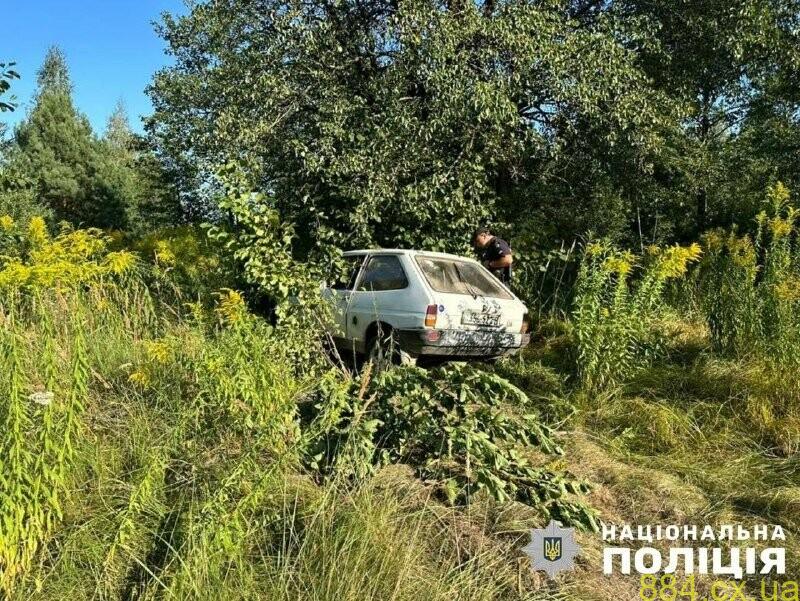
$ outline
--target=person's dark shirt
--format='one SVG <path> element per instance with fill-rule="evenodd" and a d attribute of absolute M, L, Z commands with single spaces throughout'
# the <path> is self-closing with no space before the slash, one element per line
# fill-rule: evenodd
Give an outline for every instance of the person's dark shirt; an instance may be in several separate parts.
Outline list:
<path fill-rule="evenodd" d="M 491 239 L 486 247 L 480 250 L 480 259 L 482 263 L 489 261 L 495 261 L 501 258 L 512 254 L 510 245 L 504 240 L 496 236 Z M 511 266 L 498 269 L 486 267 L 503 282 L 508 283 L 511 277 Z"/>

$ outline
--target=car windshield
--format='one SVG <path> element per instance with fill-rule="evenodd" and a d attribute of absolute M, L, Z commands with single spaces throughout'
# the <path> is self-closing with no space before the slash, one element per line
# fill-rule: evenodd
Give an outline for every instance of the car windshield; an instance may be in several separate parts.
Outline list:
<path fill-rule="evenodd" d="M 513 298 L 499 281 L 487 271 L 473 262 L 431 257 L 417 256 L 416 260 L 431 287 L 438 292 L 507 299 Z"/>

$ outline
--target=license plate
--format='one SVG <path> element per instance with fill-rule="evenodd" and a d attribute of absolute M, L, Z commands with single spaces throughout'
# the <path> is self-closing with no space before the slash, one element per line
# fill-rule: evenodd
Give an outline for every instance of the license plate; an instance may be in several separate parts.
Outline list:
<path fill-rule="evenodd" d="M 496 327 L 500 325 L 500 314 L 488 313 L 464 312 L 462 319 L 462 323 L 469 325 L 474 325 Z"/>

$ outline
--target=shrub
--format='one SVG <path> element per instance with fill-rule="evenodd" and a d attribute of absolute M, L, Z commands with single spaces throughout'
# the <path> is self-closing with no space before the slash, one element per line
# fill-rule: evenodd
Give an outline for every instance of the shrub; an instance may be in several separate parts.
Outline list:
<path fill-rule="evenodd" d="M 113 239 L 99 230 L 64 230 L 53 238 L 49 235 L 45 222 L 41 217 L 32 217 L 25 227 L 15 222 L 8 216 L 2 216 L 0 221 L 0 293 L 7 294 L 22 290 L 31 291 L 37 290 L 75 288 L 101 282 L 105 279 L 113 280 L 127 275 L 135 270 L 137 259 L 135 255 L 126 251 L 112 251 L 108 248 Z"/>
<path fill-rule="evenodd" d="M 513 287 L 518 296 L 524 300 L 532 315 L 537 315 L 539 320 L 554 315 L 563 318 L 569 309 L 578 265 L 578 256 L 576 252 L 577 241 L 568 246 L 562 243 L 560 248 L 546 252 L 514 249 L 514 270 Z"/>
<path fill-rule="evenodd" d="M 225 193 L 219 200 L 220 209 L 228 216 L 228 225 L 220 224 L 209 227 L 209 237 L 227 250 L 241 270 L 245 281 L 259 290 L 273 305 L 277 323 L 283 326 L 287 341 L 296 354 L 297 361 L 314 362 L 322 355 L 322 333 L 330 317 L 330 307 L 320 294 L 321 279 L 310 264 L 295 260 L 291 253 L 291 244 L 294 237 L 293 226 L 282 221 L 277 211 L 263 194 L 254 193 L 232 165 L 224 171 Z"/>
<path fill-rule="evenodd" d="M 777 369 L 794 372 L 800 360 L 800 250 L 797 239 L 797 210 L 790 206 L 788 190 L 779 183 L 768 190 L 767 208 L 758 215 L 756 232 L 753 238 L 719 230 L 706 234 L 702 240 L 707 253 L 700 266 L 699 283 L 701 302 L 711 333 L 712 344 L 717 352 L 742 358 L 753 354 L 765 358 Z"/>
<path fill-rule="evenodd" d="M 36 195 L 33 189 L 25 186 L 17 188 L 2 184 L 2 180 L 5 175 L 0 170 L 0 215 L 8 215 L 16 221 L 25 223 L 35 216 L 40 216 L 49 222 L 52 218 L 52 212 L 48 209 L 38 204 L 36 200 Z"/>
<path fill-rule="evenodd" d="M 449 502 L 468 501 L 475 493 L 484 492 L 499 502 L 515 500 L 534 506 L 546 516 L 591 529 L 598 527 L 595 514 L 572 496 L 588 491 L 586 484 L 537 464 L 535 459 L 562 453 L 552 432 L 540 419 L 526 394 L 499 376 L 462 364 L 428 371 L 417 368 L 397 368 L 380 374 L 372 380 L 368 370 L 359 380 L 351 382 L 327 382 L 316 404 L 316 421 L 311 425 L 307 455 L 309 464 L 324 473 L 362 477 L 376 466 L 399 462 L 407 462 L 423 480 L 433 483 Z"/>
<path fill-rule="evenodd" d="M 237 287 L 236 274 L 233 264 L 220 246 L 208 236 L 206 231 L 194 226 L 181 226 L 160 229 L 146 235 L 133 243 L 133 246 L 153 268 L 149 271 L 155 285 L 161 288 L 177 287 L 177 292 L 184 298 L 211 300 L 212 293 L 224 287 Z"/>

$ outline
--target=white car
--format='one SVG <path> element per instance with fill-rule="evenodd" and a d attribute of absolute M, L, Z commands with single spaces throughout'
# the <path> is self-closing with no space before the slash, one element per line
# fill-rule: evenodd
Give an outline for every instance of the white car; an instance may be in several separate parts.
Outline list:
<path fill-rule="evenodd" d="M 433 356 L 444 358 L 494 358 L 513 353 L 525 347 L 529 341 L 528 309 L 510 290 L 476 260 L 449 254 L 409 250 L 381 249 L 344 252 L 347 270 L 323 289 L 323 294 L 334 303 L 335 329 L 331 334 L 338 349 L 367 355 L 369 359 L 377 362 L 414 363 L 418 357 Z"/>

